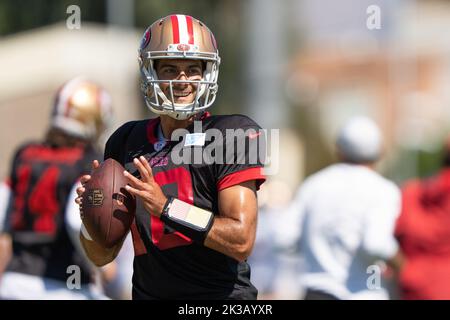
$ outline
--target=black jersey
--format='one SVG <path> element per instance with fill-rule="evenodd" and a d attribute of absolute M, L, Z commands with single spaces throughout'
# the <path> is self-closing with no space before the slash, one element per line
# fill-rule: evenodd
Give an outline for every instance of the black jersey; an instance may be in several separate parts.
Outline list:
<path fill-rule="evenodd" d="M 200 121 L 186 128 L 187 132 L 180 140 L 161 144 L 156 137 L 160 118 L 126 123 L 111 136 L 107 143 L 105 151 L 105 159 L 112 157 L 123 164 L 125 168 L 134 174 L 139 174 L 132 162 L 133 158 L 142 155 L 146 157 L 152 168 L 155 181 L 160 185 L 165 195 L 174 197 L 214 213 L 218 213 L 218 192 L 227 187 L 251 180 L 256 180 L 258 188 L 265 178 L 262 173 L 262 162 L 260 156 L 254 161 L 235 161 L 250 155 L 248 146 L 238 152 L 240 146 L 251 139 L 255 140 L 260 139 L 260 127 L 251 119 L 242 115 L 219 116 L 211 116 L 204 114 Z M 168 227 L 161 220 L 145 211 L 142 205 L 138 200 L 135 221 L 132 226 L 132 233 L 135 253 L 133 283 L 133 299 L 256 299 L 257 291 L 250 281 L 250 266 L 245 262 L 239 262 L 232 258 L 195 242 L 183 234 Z M 222 136 L 222 157 L 226 159 L 226 148 L 234 148 L 228 163 L 204 161 L 221 152 L 210 149 L 214 134 Z M 202 151 L 196 155 L 198 161 L 180 162 L 176 155 L 182 151 L 195 151 Z M 245 135 L 230 142 L 226 137 L 227 130 L 238 129 L 246 130 Z M 199 161 L 198 154 L 210 154 Z M 202 133 L 195 134 L 199 125 Z"/>
<path fill-rule="evenodd" d="M 91 281 L 88 267 L 72 243 L 66 230 L 65 219 L 65 211 L 69 194 L 72 188 L 81 175 L 89 173 L 92 160 L 98 158 L 98 154 L 90 148 L 54 148 L 45 144 L 31 143 L 20 148 L 16 153 L 13 160 L 10 177 L 12 195 L 5 224 L 6 231 L 12 236 L 13 254 L 6 271 L 17 272 L 66 282 L 68 277 L 67 268 L 72 265 L 78 265 L 81 270 L 81 283 L 87 283 Z"/>

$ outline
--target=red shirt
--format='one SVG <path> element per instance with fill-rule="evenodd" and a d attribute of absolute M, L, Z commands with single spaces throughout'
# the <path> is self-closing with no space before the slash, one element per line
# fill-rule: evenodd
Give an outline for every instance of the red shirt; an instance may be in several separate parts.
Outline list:
<path fill-rule="evenodd" d="M 450 299 L 450 169 L 444 169 L 437 175 L 426 180 L 414 180 L 405 184 L 402 191 L 402 211 L 397 223 L 395 234 L 406 257 L 406 262 L 400 277 L 400 288 L 404 299 Z"/>

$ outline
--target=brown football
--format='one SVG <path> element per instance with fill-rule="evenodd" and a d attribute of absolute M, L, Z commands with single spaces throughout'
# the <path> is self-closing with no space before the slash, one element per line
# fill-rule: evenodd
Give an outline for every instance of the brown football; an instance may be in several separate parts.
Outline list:
<path fill-rule="evenodd" d="M 83 222 L 89 234 L 93 240 L 105 247 L 110 248 L 122 241 L 129 231 L 134 218 L 136 205 L 134 197 L 129 194 L 125 189 L 127 181 L 123 174 L 124 168 L 120 163 L 109 157 L 91 174 L 91 179 L 86 183 L 81 205 L 82 211 Z"/>

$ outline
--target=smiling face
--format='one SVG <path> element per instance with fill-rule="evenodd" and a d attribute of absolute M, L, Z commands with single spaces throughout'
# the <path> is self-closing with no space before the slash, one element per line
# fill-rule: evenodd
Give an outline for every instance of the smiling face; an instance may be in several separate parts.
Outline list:
<path fill-rule="evenodd" d="M 174 59 L 162 59 L 156 61 L 155 68 L 159 80 L 184 80 L 189 81 L 202 79 L 203 71 L 202 61 L 198 60 Z M 184 104 L 188 104 L 193 102 L 196 96 L 198 84 L 186 82 L 179 82 L 172 85 L 173 93 L 174 103 Z M 159 84 L 160 87 L 164 94 L 171 100 L 170 86 L 169 82 L 164 82 Z"/>

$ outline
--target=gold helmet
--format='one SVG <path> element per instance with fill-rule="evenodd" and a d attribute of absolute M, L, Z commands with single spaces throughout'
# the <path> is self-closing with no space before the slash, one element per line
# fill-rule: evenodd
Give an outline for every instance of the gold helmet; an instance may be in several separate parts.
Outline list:
<path fill-rule="evenodd" d="M 78 77 L 69 81 L 61 87 L 56 95 L 51 116 L 51 127 L 60 129 L 69 135 L 84 139 L 91 140 L 97 139 L 110 124 L 112 117 L 112 111 L 111 98 L 107 91 L 94 82 L 81 77 Z"/>
<path fill-rule="evenodd" d="M 187 119 L 192 115 L 211 106 L 215 100 L 218 88 L 217 84 L 220 60 L 216 42 L 213 34 L 206 25 L 191 16 L 183 15 L 170 15 L 155 22 L 147 28 L 143 36 L 139 50 L 139 62 L 141 74 L 141 88 L 147 106 L 154 112 L 158 114 L 166 114 L 178 120 Z M 189 59 L 202 60 L 205 66 L 201 80 L 159 80 L 154 66 L 156 59 Z M 174 102 L 173 96 L 167 97 L 158 85 L 163 82 L 169 83 L 171 93 L 173 82 L 190 83 L 197 87 L 196 97 L 192 103 L 184 104 Z"/>

